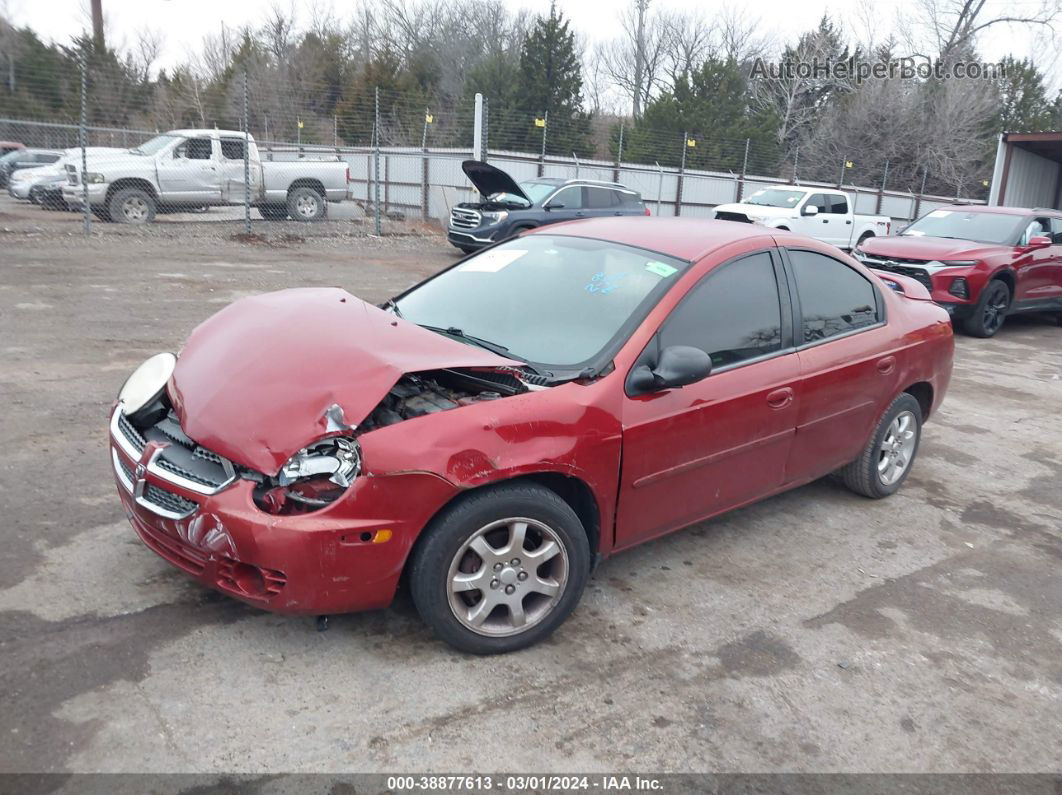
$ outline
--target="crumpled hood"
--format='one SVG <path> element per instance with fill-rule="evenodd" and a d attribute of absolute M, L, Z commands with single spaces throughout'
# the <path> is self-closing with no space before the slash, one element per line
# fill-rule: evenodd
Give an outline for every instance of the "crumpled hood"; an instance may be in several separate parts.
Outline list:
<path fill-rule="evenodd" d="M 943 260 L 973 260 L 1004 251 L 1012 250 L 1011 247 L 995 244 L 989 244 L 966 240 L 914 235 L 870 238 L 862 244 L 861 249 L 869 255 L 880 257 L 895 257 L 905 259 Z"/>
<path fill-rule="evenodd" d="M 750 217 L 765 218 L 792 218 L 795 214 L 795 208 L 786 208 L 752 204 L 740 203 L 731 203 L 717 206 L 713 209 L 717 212 L 729 212 L 745 214 Z"/>
<path fill-rule="evenodd" d="M 523 198 L 531 205 L 531 200 L 509 174 L 493 166 L 481 161 L 471 160 L 462 161 L 462 170 L 484 198 L 503 192 Z"/>
<path fill-rule="evenodd" d="M 295 452 L 328 433 L 327 409 L 338 404 L 346 425 L 357 425 L 370 413 L 403 374 L 441 368 L 519 366 L 517 362 L 439 335 L 367 303 L 338 288 L 307 288 L 268 293 L 236 301 L 195 328 L 180 354 L 170 385 L 170 396 L 185 433 L 201 445 L 233 461 L 263 473 L 275 474 Z"/>

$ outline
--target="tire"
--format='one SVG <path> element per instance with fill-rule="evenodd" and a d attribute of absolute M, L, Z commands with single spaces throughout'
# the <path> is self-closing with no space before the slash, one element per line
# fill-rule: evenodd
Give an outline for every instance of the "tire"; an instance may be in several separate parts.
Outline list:
<path fill-rule="evenodd" d="M 286 205 L 261 205 L 256 208 L 263 219 L 270 221 L 283 221 L 287 219 L 288 215 L 288 209 Z"/>
<path fill-rule="evenodd" d="M 860 236 L 855 247 L 859 247 L 869 239 L 870 239 L 876 236 L 870 232 L 867 232 Z"/>
<path fill-rule="evenodd" d="M 94 217 L 103 222 L 112 222 L 112 219 L 107 208 L 103 206 L 91 206 L 90 208 Z"/>
<path fill-rule="evenodd" d="M 461 246 L 457 247 L 465 254 L 471 254 L 478 250 L 477 248 Z"/>
<path fill-rule="evenodd" d="M 986 285 L 972 314 L 963 321 L 963 330 L 972 337 L 989 338 L 995 335 L 1001 327 L 1004 321 L 1011 297 L 1010 289 L 1006 283 L 998 279 L 994 279 Z"/>
<path fill-rule="evenodd" d="M 866 446 L 858 458 L 837 472 L 846 487 L 856 493 L 872 499 L 879 499 L 889 496 L 898 490 L 910 472 L 917 454 L 921 438 L 922 414 L 919 402 L 910 393 L 901 393 L 886 409 Z M 892 461 L 883 468 L 882 464 L 887 461 Z M 902 458 L 902 468 L 897 468 Z"/>
<path fill-rule="evenodd" d="M 288 194 L 286 209 L 287 214 L 294 220 L 302 222 L 316 222 L 324 219 L 327 211 L 327 203 L 324 197 L 313 188 L 304 186 L 291 189 Z"/>
<path fill-rule="evenodd" d="M 153 197 L 145 190 L 133 187 L 116 190 L 107 203 L 108 212 L 111 218 L 117 222 L 136 225 L 151 223 L 154 219 L 156 214 L 156 203 Z"/>
<path fill-rule="evenodd" d="M 513 652 L 543 640 L 567 618 L 579 600 L 588 578 L 591 559 L 586 531 L 572 508 L 552 491 L 535 485 L 510 484 L 487 488 L 470 494 L 448 507 L 426 528 L 410 563 L 410 588 L 419 614 L 440 638 L 458 650 L 473 654 L 493 654 Z M 528 565 L 545 550 L 554 552 L 536 565 Z M 455 592 L 450 585 L 456 579 L 463 579 L 464 588 Z M 525 623 L 521 626 L 510 606 L 518 607 Z M 475 610 L 489 598 L 495 607 Z M 521 525 L 524 529 L 522 542 L 517 540 Z"/>

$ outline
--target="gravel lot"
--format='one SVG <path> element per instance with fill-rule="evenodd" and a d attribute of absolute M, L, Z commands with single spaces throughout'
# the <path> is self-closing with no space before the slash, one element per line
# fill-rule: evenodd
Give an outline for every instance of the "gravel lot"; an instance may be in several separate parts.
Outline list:
<path fill-rule="evenodd" d="M 896 497 L 872 503 L 822 481 L 623 554 L 600 566 L 580 607 L 547 644 L 506 658 L 461 657 L 428 635 L 404 594 L 390 610 L 336 618 L 323 634 L 310 619 L 273 616 L 204 590 L 141 545 L 122 515 L 106 455 L 108 405 L 128 372 L 152 352 L 175 349 L 197 322 L 240 296 L 284 287 L 337 284 L 375 302 L 455 260 L 455 253 L 437 233 L 394 226 L 403 236 L 370 238 L 367 225 L 338 220 L 312 227 L 258 222 L 250 243 L 232 239 L 243 227 L 173 218 L 144 230 L 98 224 L 91 239 L 81 237 L 78 217 L 16 205 L 0 198 L 0 369 L 3 535 L 0 579 L 0 771 L 572 771 L 1059 771 L 1062 687 L 1062 328 L 1040 318 L 1011 320 L 993 341 L 959 337 L 953 389 L 925 437 L 912 477 Z"/>

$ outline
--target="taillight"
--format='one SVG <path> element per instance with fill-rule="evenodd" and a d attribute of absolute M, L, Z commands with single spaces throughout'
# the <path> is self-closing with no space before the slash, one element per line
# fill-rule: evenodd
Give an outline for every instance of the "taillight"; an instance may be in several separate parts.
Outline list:
<path fill-rule="evenodd" d="M 346 181 L 348 184 L 351 182 L 350 169 L 349 165 L 348 165 L 345 172 L 346 176 Z"/>
<path fill-rule="evenodd" d="M 644 215 L 646 216 L 650 216 L 651 215 L 650 210 L 648 206 L 646 206 L 645 209 Z"/>
<path fill-rule="evenodd" d="M 886 222 L 886 233 L 887 235 L 891 234 L 891 220 Z"/>

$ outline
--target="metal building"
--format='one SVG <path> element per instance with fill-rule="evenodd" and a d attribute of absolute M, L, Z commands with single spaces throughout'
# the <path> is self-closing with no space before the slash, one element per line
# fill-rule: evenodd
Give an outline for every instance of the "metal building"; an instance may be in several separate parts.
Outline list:
<path fill-rule="evenodd" d="M 999 140 L 988 204 L 1016 207 L 1062 209 L 1062 131 L 1026 133 L 1002 133 Z"/>

